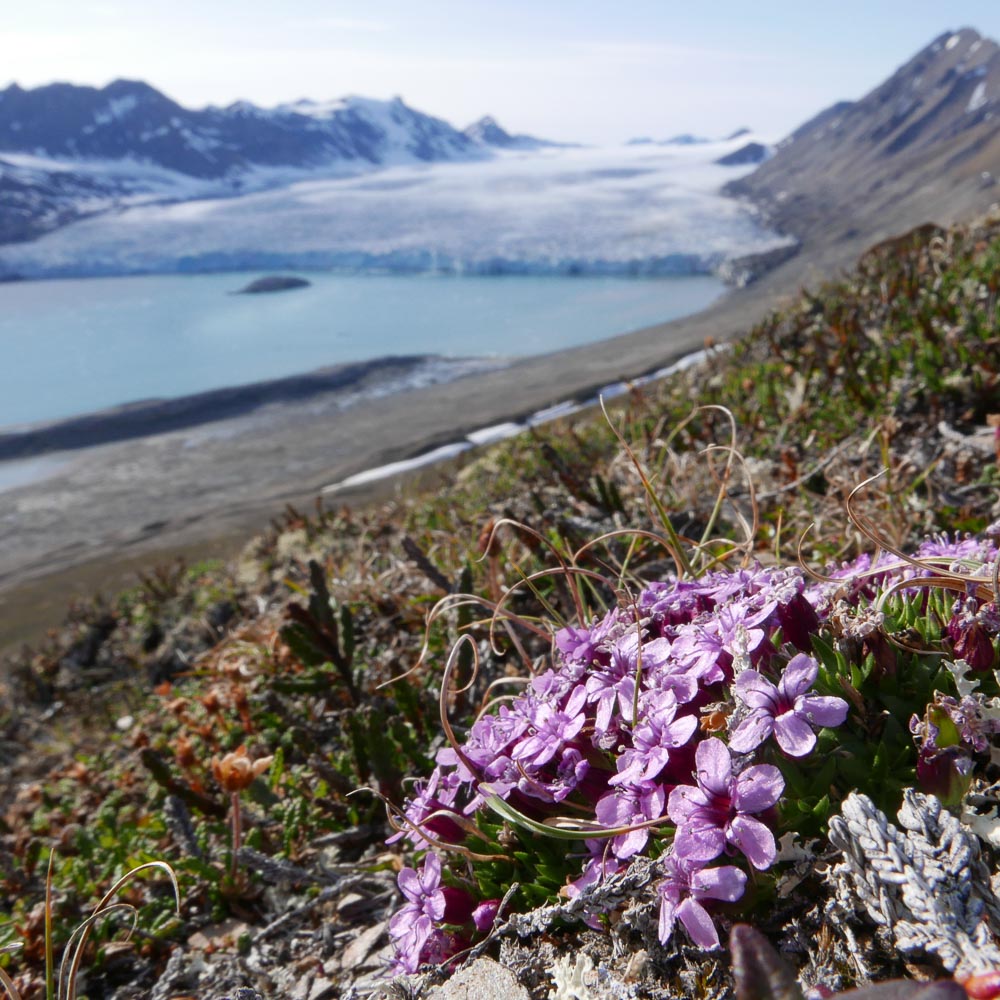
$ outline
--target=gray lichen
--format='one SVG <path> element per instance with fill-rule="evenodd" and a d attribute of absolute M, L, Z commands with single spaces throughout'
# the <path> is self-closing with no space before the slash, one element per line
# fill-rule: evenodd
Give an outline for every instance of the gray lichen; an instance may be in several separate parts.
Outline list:
<path fill-rule="evenodd" d="M 1000 903 L 991 886 L 991 873 L 981 854 L 977 837 L 941 806 L 938 798 L 907 789 L 898 816 L 901 829 L 893 825 L 868 797 L 854 792 L 844 801 L 840 815 L 830 820 L 830 840 L 843 854 L 843 861 L 833 867 L 829 876 L 835 892 L 835 908 L 845 915 L 861 909 L 890 935 L 895 947 L 904 954 L 924 952 L 936 955 L 946 969 L 963 976 L 1000 968 L 1000 953 L 993 936 L 1000 923 Z"/>

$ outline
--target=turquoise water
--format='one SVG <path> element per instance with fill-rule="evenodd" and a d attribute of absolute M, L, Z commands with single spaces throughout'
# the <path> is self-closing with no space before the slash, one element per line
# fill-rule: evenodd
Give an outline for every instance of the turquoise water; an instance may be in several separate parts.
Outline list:
<path fill-rule="evenodd" d="M 543 277 L 468 277 L 310 274 L 311 288 L 265 295 L 230 295 L 257 275 L 214 274 L 44 281 L 0 285 L 0 427 L 65 417 L 142 399 L 170 397 L 300 373 L 328 365 L 395 354 L 438 354 L 451 357 L 531 355 L 591 342 L 701 310 L 722 294 L 723 284 L 712 276 L 635 279 Z"/>

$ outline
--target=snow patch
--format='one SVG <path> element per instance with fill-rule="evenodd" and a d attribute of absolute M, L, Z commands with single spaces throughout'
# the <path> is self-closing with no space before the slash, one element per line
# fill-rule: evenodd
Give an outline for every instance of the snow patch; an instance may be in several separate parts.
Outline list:
<path fill-rule="evenodd" d="M 122 119 L 138 106 L 138 99 L 133 95 L 127 95 L 120 98 L 114 98 L 110 100 L 105 110 L 95 114 L 95 121 L 97 125 L 103 126 Z"/>
<path fill-rule="evenodd" d="M 977 111 L 987 103 L 988 99 L 986 92 L 986 81 L 980 81 L 977 85 L 972 94 L 966 107 L 966 112 L 969 113 Z"/>
<path fill-rule="evenodd" d="M 950 50 L 956 46 L 961 40 L 960 34 L 956 33 L 956 34 L 951 35 L 945 44 L 945 49 Z"/>
<path fill-rule="evenodd" d="M 507 439 L 520 433 L 526 429 L 523 425 L 511 422 L 506 422 L 500 424 L 480 429 L 467 434 L 467 439 L 475 445 L 484 445 Z"/>
<path fill-rule="evenodd" d="M 400 461 L 361 472 L 346 478 L 338 483 L 323 488 L 320 493 L 327 494 L 334 493 L 376 481 L 452 458 L 471 448 L 472 444 L 466 440 L 441 446 L 412 459 Z"/>

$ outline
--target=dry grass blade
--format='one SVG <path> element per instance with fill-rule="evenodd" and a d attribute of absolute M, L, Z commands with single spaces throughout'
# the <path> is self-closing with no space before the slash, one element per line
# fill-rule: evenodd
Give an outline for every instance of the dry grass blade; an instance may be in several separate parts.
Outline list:
<path fill-rule="evenodd" d="M 671 826 L 669 816 L 658 817 L 633 824 L 616 827 L 608 827 L 596 821 L 582 821 L 576 818 L 561 816 L 550 817 L 540 822 L 529 817 L 495 793 L 489 783 L 483 782 L 479 786 L 484 795 L 484 801 L 495 813 L 510 824 L 540 835 L 563 840 L 609 839 L 639 830 Z"/>
<path fill-rule="evenodd" d="M 676 565 L 679 576 L 693 578 L 697 575 L 682 545 L 679 537 L 662 502 L 656 492 L 642 464 L 620 430 L 612 422 L 602 397 L 600 402 L 601 408 L 609 427 L 640 477 L 641 482 L 648 498 L 655 508 L 660 521 L 669 539 L 668 550 Z"/>
<path fill-rule="evenodd" d="M 76 928 L 67 943 L 59 972 L 57 996 L 62 1000 L 75 1000 L 77 981 L 84 948 L 91 929 L 97 921 L 114 913 L 127 913 L 131 918 L 131 926 L 125 934 L 124 941 L 129 940 L 137 925 L 138 913 L 135 907 L 127 903 L 110 903 L 92 914 Z"/>
<path fill-rule="evenodd" d="M 67 986 L 66 1000 L 74 1000 L 76 988 L 75 984 L 83 951 L 93 925 L 97 918 L 124 907 L 134 910 L 129 904 L 113 903 L 114 897 L 139 874 L 154 869 L 162 871 L 169 877 L 174 894 L 175 904 L 178 916 L 181 908 L 180 890 L 177 878 L 170 865 L 161 861 L 151 861 L 133 868 L 118 879 L 101 900 L 89 918 L 77 928 L 67 947 L 60 970 L 60 988 L 64 981 Z M 73 948 L 73 941 L 78 935 L 79 939 Z M 67 970 L 66 962 L 69 958 L 70 962 Z"/>
<path fill-rule="evenodd" d="M 960 573 L 941 566 L 932 560 L 913 558 L 884 538 L 868 517 L 856 508 L 856 498 L 861 491 L 886 474 L 887 470 L 883 470 L 865 480 L 852 490 L 847 500 L 847 513 L 852 523 L 877 546 L 891 553 L 905 563 L 930 575 L 921 580 L 919 585 L 931 585 L 966 592 L 971 588 L 977 597 L 985 601 L 994 601 L 997 596 L 997 580 L 1000 575 L 1000 563 L 995 564 L 989 577 Z M 882 595 L 879 606 L 894 591 L 905 588 L 906 581 Z M 884 571 L 887 567 L 880 567 L 879 572 Z"/>
<path fill-rule="evenodd" d="M 0 983 L 6 991 L 11 1000 L 22 1000 L 22 996 L 12 980 L 4 970 L 0 967 Z"/>

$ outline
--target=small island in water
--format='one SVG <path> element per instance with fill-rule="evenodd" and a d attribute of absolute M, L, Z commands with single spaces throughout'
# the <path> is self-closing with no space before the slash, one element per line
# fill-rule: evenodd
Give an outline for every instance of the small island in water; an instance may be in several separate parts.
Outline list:
<path fill-rule="evenodd" d="M 309 287 L 311 282 L 303 278 L 292 276 L 270 275 L 253 280 L 235 294 L 253 294 L 283 291 Z"/>

